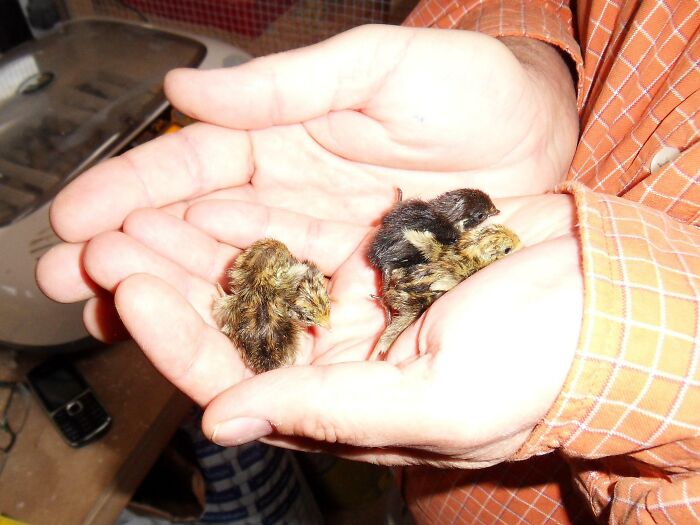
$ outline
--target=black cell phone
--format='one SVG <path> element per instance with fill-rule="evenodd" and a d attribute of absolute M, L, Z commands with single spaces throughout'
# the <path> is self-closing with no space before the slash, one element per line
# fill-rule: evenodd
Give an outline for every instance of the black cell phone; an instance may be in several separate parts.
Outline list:
<path fill-rule="evenodd" d="M 111 424 L 111 418 L 100 403 L 83 377 L 67 359 L 53 358 L 33 368 L 27 375 L 27 380 L 48 414 L 68 444 L 74 447 L 80 447 L 100 437 L 107 431 Z"/>

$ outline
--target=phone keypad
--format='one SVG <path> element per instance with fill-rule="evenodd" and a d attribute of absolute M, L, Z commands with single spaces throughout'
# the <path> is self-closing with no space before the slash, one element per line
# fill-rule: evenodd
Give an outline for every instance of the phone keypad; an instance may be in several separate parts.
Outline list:
<path fill-rule="evenodd" d="M 65 436 L 72 445 L 77 445 L 82 444 L 98 430 L 106 426 L 110 418 L 106 412 L 99 403 L 92 393 L 88 392 L 77 399 L 72 401 L 60 409 L 53 413 L 52 417 L 62 431 Z"/>

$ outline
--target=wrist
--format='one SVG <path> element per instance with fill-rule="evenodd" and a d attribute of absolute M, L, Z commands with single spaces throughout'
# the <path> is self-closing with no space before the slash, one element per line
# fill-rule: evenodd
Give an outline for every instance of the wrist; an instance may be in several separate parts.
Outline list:
<path fill-rule="evenodd" d="M 527 70 L 536 75 L 542 76 L 544 80 L 552 83 L 565 96 L 575 96 L 575 69 L 567 63 L 564 53 L 558 48 L 546 42 L 533 38 L 521 36 L 502 36 L 497 39 L 506 46 Z"/>
<path fill-rule="evenodd" d="M 578 142 L 579 124 L 574 79 L 570 68 L 558 48 L 537 39 L 519 36 L 497 37 L 518 60 L 528 76 L 536 93 L 540 106 L 536 109 L 546 115 L 550 128 L 550 141 L 546 146 L 545 154 L 564 180 Z"/>

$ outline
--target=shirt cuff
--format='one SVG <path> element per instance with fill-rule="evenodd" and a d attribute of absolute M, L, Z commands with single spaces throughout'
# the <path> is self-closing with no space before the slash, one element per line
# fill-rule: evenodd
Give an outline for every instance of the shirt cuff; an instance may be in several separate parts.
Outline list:
<path fill-rule="evenodd" d="M 561 449 L 569 456 L 589 459 L 631 453 L 639 455 L 656 447 L 655 457 L 681 453 L 670 449 L 691 437 L 699 422 L 700 389 L 691 386 L 699 381 L 697 325 L 700 321 L 698 305 L 700 246 L 700 231 L 670 218 L 661 212 L 612 195 L 596 193 L 579 183 L 565 183 L 557 191 L 572 193 L 577 206 L 584 278 L 584 315 L 579 343 L 573 363 L 563 388 L 551 409 L 512 459 L 523 459 Z"/>

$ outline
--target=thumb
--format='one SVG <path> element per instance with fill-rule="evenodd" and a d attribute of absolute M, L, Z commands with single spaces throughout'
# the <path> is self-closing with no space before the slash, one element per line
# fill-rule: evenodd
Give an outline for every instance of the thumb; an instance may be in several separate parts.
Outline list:
<path fill-rule="evenodd" d="M 354 362 L 322 366 L 296 366 L 274 370 L 248 379 L 232 387 L 220 395 L 207 407 L 203 420 L 204 433 L 213 441 L 223 446 L 233 446 L 264 437 L 274 432 L 283 436 L 301 437 L 329 443 L 368 447 L 378 447 L 409 443 L 414 446 L 425 444 L 416 431 L 415 421 L 427 422 L 421 432 L 430 442 L 432 433 L 440 433 L 442 423 L 431 424 L 431 419 L 440 420 L 440 415 L 435 416 L 422 374 L 415 369 L 409 373 L 386 362 Z M 425 426 L 434 430 L 427 432 Z"/>
<path fill-rule="evenodd" d="M 402 49 L 411 36 L 413 29 L 392 27 L 389 39 L 385 27 L 363 25 L 315 45 L 254 59 L 237 67 L 214 70 L 175 69 L 166 76 L 165 87 L 168 98 L 178 109 L 199 120 L 240 129 L 253 129 L 302 122 L 324 115 L 333 110 L 360 108 L 378 89 L 388 72 L 394 67 Z"/>

